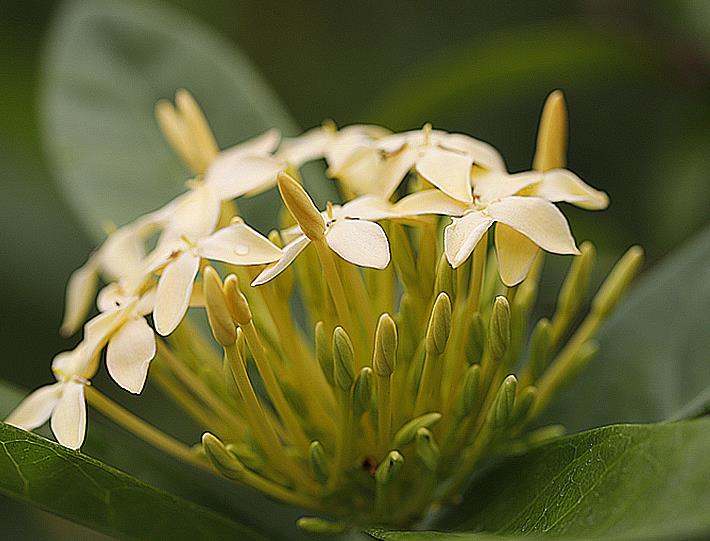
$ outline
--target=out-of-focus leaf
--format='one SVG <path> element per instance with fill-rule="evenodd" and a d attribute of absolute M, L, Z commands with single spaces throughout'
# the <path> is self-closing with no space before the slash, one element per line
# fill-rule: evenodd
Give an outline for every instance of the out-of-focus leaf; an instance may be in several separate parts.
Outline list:
<path fill-rule="evenodd" d="M 188 88 L 204 108 L 221 145 L 227 147 L 276 126 L 291 136 L 297 131 L 297 126 L 249 60 L 233 46 L 188 16 L 165 5 L 127 0 L 75 0 L 65 3 L 52 27 L 47 49 L 42 90 L 44 135 L 52 165 L 72 207 L 95 238 L 103 238 L 101 226 L 108 221 L 121 224 L 163 204 L 182 190 L 188 174 L 161 136 L 153 115 L 153 107 L 159 98 L 172 98 L 178 88 Z M 249 220 L 261 227 L 273 226 L 277 195 L 271 192 L 240 204 Z"/>
<path fill-rule="evenodd" d="M 410 128 L 445 112 L 481 103 L 487 108 L 504 103 L 512 97 L 519 95 L 542 95 L 570 81 L 580 82 L 618 75 L 628 77 L 635 73 L 653 73 L 654 60 L 649 57 L 649 46 L 623 35 L 607 32 L 570 21 L 559 21 L 506 29 L 497 33 L 485 33 L 479 38 L 436 54 L 398 79 L 377 98 L 368 110 L 367 118 L 395 129 Z"/>
<path fill-rule="evenodd" d="M 0 423 L 0 491 L 36 505 L 72 520 L 103 532 L 124 538 L 145 539 L 167 538 L 173 539 L 266 539 L 257 532 L 212 511 L 157 489 L 84 454 L 70 450 L 34 434 Z"/>
<path fill-rule="evenodd" d="M 605 325 L 600 335 L 600 354 L 557 399 L 544 417 L 548 421 L 563 424 L 573 431 L 618 422 L 648 422 L 682 418 L 702 413 L 710 402 L 710 226 L 641 277 L 632 291 Z"/>
<path fill-rule="evenodd" d="M 446 540 L 493 541 L 516 539 L 523 535 L 525 539 L 556 539 L 573 541 L 599 538 L 622 541 L 707 539 L 710 534 L 710 462 L 710 419 L 652 425 L 615 425 L 559 439 L 522 456 L 505 461 L 472 485 L 464 502 L 434 527 L 461 532 L 469 529 L 476 533 L 371 532 L 378 539 L 392 541 Z"/>

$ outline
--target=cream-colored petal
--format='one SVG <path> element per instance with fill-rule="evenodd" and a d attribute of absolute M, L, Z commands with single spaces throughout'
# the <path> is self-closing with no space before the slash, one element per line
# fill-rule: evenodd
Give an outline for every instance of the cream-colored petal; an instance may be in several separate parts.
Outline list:
<path fill-rule="evenodd" d="M 56 383 L 54 384 L 41 387 L 30 394 L 15 408 L 5 420 L 5 423 L 26 430 L 33 430 L 48 421 L 62 394 L 62 383 Z"/>
<path fill-rule="evenodd" d="M 527 275 L 539 251 L 538 246 L 525 236 L 503 223 L 497 223 L 495 230 L 495 237 L 496 253 L 501 280 L 506 286 L 511 287 L 516 285 L 523 281 Z"/>
<path fill-rule="evenodd" d="M 488 211 L 495 220 L 510 226 L 527 237 L 546 251 L 561 254 L 575 254 L 579 253 L 565 217 L 554 204 L 537 197 L 512 196 L 493 203 L 488 207 Z"/>
<path fill-rule="evenodd" d="M 276 155 L 277 158 L 285 161 L 295 168 L 299 168 L 305 163 L 325 157 L 324 156 L 326 146 L 333 137 L 334 139 L 335 133 L 330 129 L 321 126 L 311 129 L 297 137 L 284 139 Z"/>
<path fill-rule="evenodd" d="M 416 192 L 405 197 L 398 201 L 393 208 L 393 212 L 399 217 L 415 216 L 419 215 L 436 214 L 452 216 L 461 216 L 469 210 L 470 206 L 446 195 L 442 191 L 435 189 L 429 189 Z"/>
<path fill-rule="evenodd" d="M 341 182 L 351 191 L 356 194 L 364 194 L 373 193 L 376 191 L 374 187 L 378 182 L 380 177 L 381 171 L 385 166 L 380 151 L 375 148 L 365 148 L 354 149 L 347 159 L 343 159 L 339 162 L 329 163 L 329 167 L 327 171 L 328 176 L 336 178 Z M 384 191 L 379 188 L 378 191 Z"/>
<path fill-rule="evenodd" d="M 328 142 L 324 150 L 324 155 L 330 170 L 335 171 L 339 170 L 355 153 L 365 149 L 373 149 L 375 140 L 382 137 L 388 133 L 385 129 L 378 126 L 366 125 L 352 125 L 339 130 Z"/>
<path fill-rule="evenodd" d="M 282 248 L 282 255 L 280 259 L 267 267 L 257 276 L 251 284 L 253 286 L 258 286 L 267 283 L 287 268 L 293 261 L 308 245 L 310 241 L 305 235 L 301 235 Z"/>
<path fill-rule="evenodd" d="M 69 380 L 62 384 L 62 391 L 61 396 L 52 414 L 50 426 L 55 437 L 60 444 L 71 449 L 79 449 L 84 441 L 86 429 L 86 408 L 84 394 L 84 383 L 74 380 Z"/>
<path fill-rule="evenodd" d="M 444 241 L 444 249 L 448 260 L 452 267 L 457 268 L 465 262 L 474 250 L 476 246 L 493 222 L 491 217 L 477 211 L 473 211 L 460 218 L 453 218 L 452 223 L 445 228 Z"/>
<path fill-rule="evenodd" d="M 272 128 L 253 138 L 221 151 L 221 154 L 225 154 L 233 156 L 267 156 L 275 150 L 281 141 L 281 135 L 278 129 Z"/>
<path fill-rule="evenodd" d="M 464 153 L 471 157 L 475 165 L 482 167 L 489 170 L 507 171 L 504 160 L 501 155 L 492 145 L 464 134 L 446 134 L 442 136 L 438 134 L 444 132 L 435 132 L 432 139 L 442 146 L 449 149 Z"/>
<path fill-rule="evenodd" d="M 341 206 L 333 207 L 333 218 L 354 218 L 372 221 L 377 221 L 397 216 L 393 212 L 392 204 L 387 200 L 375 195 L 364 195 L 355 198 Z"/>
<path fill-rule="evenodd" d="M 473 163 L 472 158 L 467 155 L 432 146 L 428 148 L 416 162 L 416 169 L 422 177 L 449 196 L 465 203 L 472 203 L 471 170 Z"/>
<path fill-rule="evenodd" d="M 91 361 L 91 350 L 87 345 L 86 338 L 81 342 L 72 350 L 61 352 L 54 357 L 51 366 L 55 376 L 59 380 L 73 376 L 81 377 Z"/>
<path fill-rule="evenodd" d="M 279 259 L 283 252 L 265 237 L 244 223 L 235 223 L 217 231 L 210 236 L 200 241 L 198 245 L 198 251 L 201 256 L 207 259 L 222 261 L 236 265 L 255 265 L 271 263 Z"/>
<path fill-rule="evenodd" d="M 84 327 L 84 338 L 82 342 L 82 350 L 81 355 L 84 355 L 86 361 L 90 360 L 94 354 L 101 350 L 105 345 L 111 336 L 122 324 L 126 317 L 128 310 L 125 306 L 101 313 L 90 320 Z M 73 370 L 69 373 L 75 374 L 79 374 L 78 370 Z M 77 359 L 77 366 L 81 366 L 81 362 Z"/>
<path fill-rule="evenodd" d="M 372 268 L 383 269 L 389 264 L 390 258 L 389 243 L 383 228 L 376 223 L 364 220 L 341 219 L 332 223 L 326 232 L 326 240 L 331 249 L 344 259 L 356 265 Z"/>
<path fill-rule="evenodd" d="M 553 169 L 545 172 L 541 182 L 532 188 L 532 194 L 552 202 L 564 201 L 589 210 L 599 210 L 607 208 L 609 201 L 608 195 L 604 191 L 597 190 L 588 185 L 572 172 L 565 169 Z"/>
<path fill-rule="evenodd" d="M 482 203 L 488 203 L 503 198 L 511 196 L 542 181 L 543 174 L 536 171 L 531 171 L 510 175 L 504 172 L 496 171 L 491 171 L 475 175 L 473 179 L 474 193 Z"/>
<path fill-rule="evenodd" d="M 155 306 L 153 314 L 156 331 L 163 336 L 167 336 L 174 331 L 183 318 L 189 305 L 193 283 L 198 271 L 200 258 L 189 251 L 180 254 L 164 268 L 158 283 Z"/>
<path fill-rule="evenodd" d="M 97 256 L 104 274 L 111 280 L 119 280 L 124 277 L 139 273 L 142 269 L 146 253 L 143 239 L 139 236 L 137 225 L 129 224 L 118 229 L 108 236 L 97 252 Z"/>
<path fill-rule="evenodd" d="M 221 201 L 218 195 L 209 184 L 204 183 L 191 190 L 187 196 L 183 198 L 175 210 L 161 236 L 159 244 L 174 241 L 185 237 L 194 242 L 212 233 L 217 224 L 221 211 Z"/>
<path fill-rule="evenodd" d="M 70 277 L 67 287 L 63 320 L 60 331 L 65 336 L 72 335 L 80 328 L 91 308 L 98 283 L 98 276 L 95 264 L 90 261 L 85 265 L 74 271 Z"/>
<path fill-rule="evenodd" d="M 126 390 L 138 395 L 143 389 L 147 376 L 150 363 L 156 353 L 156 339 L 153 331 L 143 317 L 127 320 L 111 338 L 107 346 L 106 361 L 107 369 L 113 380 Z"/>
<path fill-rule="evenodd" d="M 368 193 L 388 199 L 392 196 L 408 173 L 415 165 L 418 153 L 415 148 L 406 147 L 389 155 L 382 162 L 378 169 L 372 172 L 373 177 L 372 186 Z"/>
<path fill-rule="evenodd" d="M 286 167 L 286 163 L 267 156 L 240 156 L 233 160 L 220 154 L 212 163 L 206 173 L 205 182 L 213 187 L 221 200 L 230 200 L 246 194 L 255 195 L 264 191 L 274 186 L 276 182 L 276 175 Z"/>

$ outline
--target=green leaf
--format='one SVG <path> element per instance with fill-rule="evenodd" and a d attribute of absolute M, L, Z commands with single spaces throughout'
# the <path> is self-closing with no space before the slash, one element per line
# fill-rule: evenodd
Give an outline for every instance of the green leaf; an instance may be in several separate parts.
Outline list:
<path fill-rule="evenodd" d="M 255 531 L 207 509 L 157 489 L 79 452 L 72 451 L 34 434 L 0 423 L 0 491 L 31 503 L 69 519 L 106 533 L 124 538 L 149 539 L 164 538 L 177 539 L 266 539 Z"/>
<path fill-rule="evenodd" d="M 469 530 L 477 533 L 370 532 L 378 539 L 391 541 L 446 540 L 504 540 L 523 535 L 527 538 L 573 540 L 599 538 L 622 541 L 656 539 L 670 540 L 707 539 L 710 533 L 710 418 L 675 423 L 651 425 L 615 425 L 563 438 L 498 465 L 471 486 L 462 505 L 436 524 L 456 531 Z"/>
<path fill-rule="evenodd" d="M 299 129 L 249 60 L 232 45 L 185 14 L 166 5 L 126 0 L 75 0 L 65 3 L 52 27 L 47 49 L 42 90 L 44 135 L 52 167 L 71 205 L 83 224 L 97 240 L 103 238 L 102 225 L 108 221 L 121 224 L 163 204 L 183 190 L 188 173 L 162 138 L 153 115 L 153 107 L 159 98 L 172 98 L 178 88 L 188 88 L 203 107 L 222 147 L 227 147 L 274 127 L 292 135 Z M 275 212 L 278 195 L 272 190 L 266 194 L 239 203 L 247 219 L 257 227 L 271 227 Z M 314 187 L 318 198 L 327 185 Z"/>
<path fill-rule="evenodd" d="M 569 84 L 583 84 L 591 80 L 606 80 L 616 75 L 627 78 L 634 74 L 654 74 L 655 61 L 651 59 L 652 46 L 624 35 L 569 21 L 559 22 L 505 29 L 443 51 L 426 60 L 397 80 L 377 98 L 371 106 L 366 117 L 395 129 L 411 128 L 440 115 L 459 113 L 465 105 L 485 104 L 486 108 L 507 103 L 514 96 L 544 95 L 552 89 Z"/>
<path fill-rule="evenodd" d="M 648 422 L 689 417 L 700 414 L 710 406 L 710 315 L 710 226 L 642 277 L 604 327 L 600 335 L 600 354 L 560 396 L 545 415 L 547 421 L 563 424 L 573 431 L 617 422 Z"/>

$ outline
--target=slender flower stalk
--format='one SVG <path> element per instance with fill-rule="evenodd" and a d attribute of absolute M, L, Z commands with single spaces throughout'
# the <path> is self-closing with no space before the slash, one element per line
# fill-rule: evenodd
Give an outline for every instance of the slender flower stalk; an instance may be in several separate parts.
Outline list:
<path fill-rule="evenodd" d="M 350 126 L 338 130 L 332 122 L 280 143 L 275 130 L 221 151 L 197 102 L 185 91 L 177 92 L 174 103 L 160 101 L 155 113 L 165 137 L 193 174 L 183 194 L 160 209 L 116 229 L 69 280 L 62 333 L 84 332 L 77 349 L 57 355 L 51 366 L 56 382 L 30 393 L 6 421 L 31 430 L 48 421 L 57 440 L 66 447 L 81 448 L 86 430 L 86 405 L 170 456 L 319 515 L 298 520 L 301 528 L 328 534 L 359 525 L 408 526 L 439 506 L 456 502 L 462 487 L 485 459 L 533 444 L 543 434 L 559 434 L 559 428 L 527 431 L 560 389 L 590 363 L 598 349 L 594 336 L 623 296 L 642 264 L 642 249 L 632 246 L 593 296 L 589 294 L 596 253 L 590 241 L 577 244 L 558 202 L 601 211 L 609 198 L 566 169 L 567 119 L 563 94 L 553 91 L 543 109 L 532 170 L 510 175 L 497 151 L 486 142 L 430 128 L 397 134 L 375 126 Z M 139 418 L 94 388 L 92 381 L 104 362 L 109 375 L 121 388 L 137 395 L 153 383 L 202 429 L 191 441 L 181 441 Z M 279 229 L 264 235 L 248 226 L 233 201 L 276 186 L 286 208 Z M 574 256 L 550 317 L 532 321 L 545 252 Z M 323 158 L 344 199 L 319 209 L 299 179 L 299 166 Z M 95 297 L 98 314 L 86 321 Z M 201 331 L 200 320 L 206 319 L 212 336 Z"/>

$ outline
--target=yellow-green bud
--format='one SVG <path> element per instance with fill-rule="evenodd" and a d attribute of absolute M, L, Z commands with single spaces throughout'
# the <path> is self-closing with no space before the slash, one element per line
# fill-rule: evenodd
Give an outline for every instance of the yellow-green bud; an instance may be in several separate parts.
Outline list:
<path fill-rule="evenodd" d="M 297 519 L 296 523 L 298 527 L 307 532 L 318 534 L 339 534 L 343 533 L 349 529 L 349 525 L 330 521 L 317 517 L 302 517 Z"/>
<path fill-rule="evenodd" d="M 383 461 L 379 465 L 375 473 L 375 478 L 378 485 L 386 485 L 395 480 L 404 463 L 404 458 L 398 451 L 394 450 L 389 452 Z"/>
<path fill-rule="evenodd" d="M 236 329 L 229 310 L 227 304 L 223 291 L 221 279 L 215 269 L 210 266 L 206 266 L 203 271 L 203 288 L 208 319 L 213 334 L 216 340 L 223 346 L 233 345 L 236 340 Z"/>
<path fill-rule="evenodd" d="M 324 449 L 320 441 L 312 441 L 309 447 L 308 456 L 309 466 L 315 477 L 323 484 L 327 481 L 329 475 L 328 470 L 328 463 Z"/>
<path fill-rule="evenodd" d="M 334 367 L 333 374 L 334 383 L 342 390 L 347 390 L 351 388 L 354 378 L 354 373 L 353 369 L 354 363 L 354 352 L 352 343 L 347 333 L 342 327 L 338 326 L 334 330 L 332 342 L 333 360 Z"/>
<path fill-rule="evenodd" d="M 466 359 L 469 364 L 480 363 L 482 358 L 485 347 L 486 335 L 486 331 L 485 324 L 481 315 L 479 312 L 475 312 L 471 318 L 469 323 L 468 338 L 466 352 Z"/>
<path fill-rule="evenodd" d="M 623 295 L 641 267 L 643 260 L 643 249 L 639 246 L 632 246 L 616 264 L 601 286 L 597 294 L 592 302 L 592 311 L 600 318 L 606 317 L 614 308 L 617 303 Z"/>
<path fill-rule="evenodd" d="M 490 351 L 494 360 L 499 360 L 504 357 L 510 343 L 510 307 L 507 298 L 503 296 L 497 296 L 494 302 L 488 330 L 488 340 Z"/>
<path fill-rule="evenodd" d="M 599 343 L 595 340 L 589 340 L 583 344 L 575 354 L 565 373 L 565 378 L 568 382 L 573 379 L 592 361 L 599 351 Z"/>
<path fill-rule="evenodd" d="M 326 332 L 324 321 L 318 321 L 315 326 L 315 354 L 321 369 L 327 380 L 332 386 L 334 383 L 333 375 L 334 369 L 331 345 L 331 341 Z"/>
<path fill-rule="evenodd" d="M 545 103 L 541 117 L 538 131 L 536 151 L 534 156 L 533 169 L 541 171 L 564 167 L 566 163 L 567 141 L 567 112 L 563 92 L 555 89 L 548 97 Z"/>
<path fill-rule="evenodd" d="M 356 416 L 359 416 L 369 409 L 372 400 L 373 388 L 373 370 L 369 367 L 363 367 L 360 371 L 355 379 L 353 390 L 353 409 Z"/>
<path fill-rule="evenodd" d="M 415 437 L 417 432 L 421 428 L 429 428 L 435 424 L 441 419 L 442 415 L 436 411 L 432 413 L 428 413 L 415 418 L 404 424 L 396 433 L 394 439 L 394 446 L 399 448 L 411 443 Z"/>
<path fill-rule="evenodd" d="M 493 429 L 501 428 L 507 425 L 511 419 L 515 405 L 516 392 L 517 388 L 517 380 L 514 375 L 509 375 L 503 382 L 498 390 L 493 402 L 490 407 L 487 418 L 488 422 Z"/>
<path fill-rule="evenodd" d="M 552 334 L 552 327 L 549 320 L 544 318 L 539 320 L 532 332 L 530 340 L 530 349 L 528 362 L 529 366 L 528 370 L 533 381 L 537 380 L 542 374 L 547 366 L 550 355 L 550 350 Z"/>
<path fill-rule="evenodd" d="M 202 436 L 202 446 L 208 458 L 213 465 L 221 474 L 230 479 L 240 479 L 243 475 L 245 469 L 243 465 L 225 446 L 217 437 L 207 432 Z"/>
<path fill-rule="evenodd" d="M 557 311 L 560 315 L 564 315 L 570 317 L 574 315 L 583 303 L 589 286 L 591 274 L 595 259 L 596 251 L 593 245 L 589 242 L 583 242 L 580 247 L 580 255 L 572 259 L 570 268 L 560 290 L 557 305 Z"/>
<path fill-rule="evenodd" d="M 446 293 L 442 292 L 437 297 L 430 317 L 426 335 L 426 352 L 440 355 L 444 353 L 451 329 L 451 303 L 449 297 Z"/>
<path fill-rule="evenodd" d="M 291 214 L 298 224 L 305 235 L 312 240 L 318 240 L 323 238 L 325 234 L 325 224 L 323 218 L 311 199 L 299 182 L 286 173 L 278 173 L 277 180 L 279 191 L 286 206 Z"/>
<path fill-rule="evenodd" d="M 472 411 L 479 397 L 480 389 L 480 380 L 481 374 L 480 365 L 474 364 L 468 368 L 464 376 L 461 392 L 457 405 L 457 415 L 462 418 L 468 416 Z"/>
<path fill-rule="evenodd" d="M 224 294 L 229 311 L 233 320 L 237 325 L 244 326 L 249 324 L 252 319 L 252 314 L 248 302 L 246 298 L 239 288 L 238 279 L 234 274 L 230 274 L 226 279 L 223 288 Z"/>
<path fill-rule="evenodd" d="M 517 423 L 523 421 L 532 407 L 533 403 L 537 396 L 537 388 L 533 386 L 528 386 L 521 390 L 521 391 L 515 400 L 515 405 L 511 421 L 513 423 Z"/>
<path fill-rule="evenodd" d="M 397 328 L 395 322 L 389 314 L 384 313 L 379 318 L 375 334 L 375 344 L 373 358 L 373 367 L 377 375 L 383 377 L 388 377 L 395 371 L 398 342 Z"/>
<path fill-rule="evenodd" d="M 432 433 L 426 428 L 421 428 L 416 432 L 415 443 L 415 451 L 417 456 L 428 469 L 433 471 L 437 468 L 440 456 L 440 450 L 436 442 Z"/>
<path fill-rule="evenodd" d="M 452 300 L 454 298 L 455 288 L 454 270 L 449 263 L 446 254 L 443 252 L 437 265 L 435 284 L 435 293 L 445 292 Z"/>

